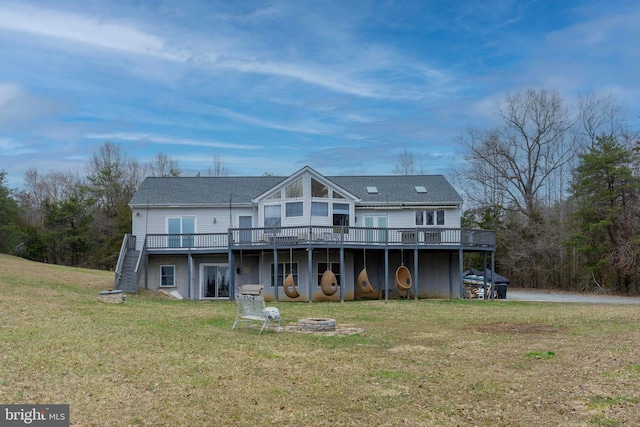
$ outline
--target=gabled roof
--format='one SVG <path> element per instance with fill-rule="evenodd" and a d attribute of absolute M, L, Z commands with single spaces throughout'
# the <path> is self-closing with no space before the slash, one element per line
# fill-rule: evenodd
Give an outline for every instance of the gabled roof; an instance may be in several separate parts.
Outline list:
<path fill-rule="evenodd" d="M 252 205 L 254 199 L 289 179 L 289 177 L 257 176 L 238 176 L 236 177 L 149 177 L 145 179 L 130 202 L 131 207 L 158 206 L 208 206 L 238 204 Z M 383 205 L 387 204 L 432 205 L 461 205 L 462 198 L 442 175 L 380 175 L 378 176 L 325 176 L 326 179 L 360 199 L 357 205 Z M 367 192 L 367 187 L 377 187 L 377 193 Z M 417 191 L 416 186 L 426 187 L 427 193 Z"/>
<path fill-rule="evenodd" d="M 164 206 L 201 205 L 228 205 L 230 201 L 236 204 L 251 204 L 254 197 L 266 191 L 287 178 L 285 177 L 275 177 L 254 177 L 149 177 L 144 180 L 130 202 L 130 206 L 160 205 Z"/>
<path fill-rule="evenodd" d="M 304 167 L 288 177 L 285 178 L 279 183 L 275 186 L 281 188 L 286 186 L 295 181 L 301 177 L 305 174 L 309 174 L 310 176 L 323 183 L 328 185 L 332 182 L 328 178 L 322 175 L 310 167 L 306 166 Z M 357 199 L 357 197 L 349 192 L 346 188 L 340 188 L 340 186 L 334 183 L 333 187 L 338 187 L 337 190 L 346 197 L 354 199 Z M 271 192 L 277 188 L 270 188 L 264 193 L 257 196 L 254 200 L 254 202 L 258 202 L 267 195 L 273 193 Z"/>

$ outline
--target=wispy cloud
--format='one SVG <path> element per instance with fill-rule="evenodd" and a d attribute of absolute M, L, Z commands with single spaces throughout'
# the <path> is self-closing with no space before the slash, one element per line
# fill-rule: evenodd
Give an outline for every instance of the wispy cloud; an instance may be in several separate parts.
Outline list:
<path fill-rule="evenodd" d="M 353 96 L 378 99 L 414 99 L 429 96 L 429 92 L 439 90 L 449 79 L 444 72 L 400 56 L 383 45 L 370 45 L 363 50 L 356 47 L 357 43 L 345 44 L 336 52 L 328 51 L 321 54 L 332 59 L 325 61 L 283 60 L 277 47 L 254 52 L 253 41 L 238 29 L 232 28 L 229 34 L 220 34 L 212 30 L 206 39 L 196 35 L 183 28 L 180 35 L 155 27 L 156 33 L 141 29 L 131 20 L 126 21 L 16 3 L 0 4 L 0 30 L 24 33 L 64 42 L 70 45 L 88 46 L 118 53 L 151 57 L 212 71 L 232 71 L 271 76 L 292 80 Z M 391 83 L 371 77 L 371 73 L 388 76 L 393 74 L 405 83 L 395 81 Z M 183 38 L 191 42 L 177 42 L 177 38 Z M 418 79 L 413 84 L 409 79 Z M 252 19 L 259 19 L 260 13 Z"/>
<path fill-rule="evenodd" d="M 185 58 L 170 52 L 165 47 L 166 42 L 160 37 L 147 33 L 127 24 L 102 20 L 84 15 L 19 4 L 5 4 L 0 6 L 0 29 L 10 31 L 33 34 L 65 41 L 133 54 L 154 56 L 170 60 L 184 60 Z"/>
<path fill-rule="evenodd" d="M 271 120 L 264 119 L 230 110 L 225 108 L 211 106 L 209 112 L 240 122 L 266 128 L 286 131 L 288 132 L 312 134 L 320 135 L 338 132 L 342 129 L 333 125 L 322 123 L 316 120 L 309 119 L 300 123 L 292 124 L 285 124 Z"/>
<path fill-rule="evenodd" d="M 160 144 L 165 145 L 188 146 L 231 149 L 248 150 L 253 150 L 265 148 L 263 146 L 257 145 L 234 143 L 215 141 L 206 141 L 193 139 L 172 137 L 155 134 L 128 132 L 117 132 L 115 133 L 91 133 L 84 136 L 88 139 L 93 139 L 115 141 L 129 141 L 140 142 L 148 144 Z"/>
<path fill-rule="evenodd" d="M 36 152 L 33 148 L 29 148 L 23 144 L 7 138 L 0 138 L 0 153 L 4 156 L 19 156 Z"/>

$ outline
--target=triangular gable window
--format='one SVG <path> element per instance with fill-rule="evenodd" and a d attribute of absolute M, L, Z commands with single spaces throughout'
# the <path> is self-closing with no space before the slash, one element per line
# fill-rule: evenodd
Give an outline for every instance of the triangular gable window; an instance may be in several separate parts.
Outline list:
<path fill-rule="evenodd" d="M 321 183 L 315 179 L 311 177 L 311 185 L 312 197 L 321 198 L 328 198 L 329 196 L 329 191 L 327 186 Z"/>
<path fill-rule="evenodd" d="M 303 180 L 304 179 L 300 178 L 285 187 L 285 198 L 299 198 L 303 197 Z"/>

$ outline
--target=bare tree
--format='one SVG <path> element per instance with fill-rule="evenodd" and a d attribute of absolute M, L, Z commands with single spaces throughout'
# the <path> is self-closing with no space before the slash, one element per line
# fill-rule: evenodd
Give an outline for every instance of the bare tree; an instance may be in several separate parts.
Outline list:
<path fill-rule="evenodd" d="M 504 105 L 499 108 L 498 114 L 504 126 L 488 131 L 469 130 L 462 142 L 469 150 L 468 160 L 470 167 L 467 178 L 477 186 L 479 186 L 495 200 L 504 199 L 508 208 L 518 211 L 531 220 L 540 214 L 538 206 L 545 199 L 553 177 L 573 156 L 573 141 L 567 134 L 572 125 L 572 120 L 558 93 L 544 90 L 529 90 L 506 96 Z"/>
<path fill-rule="evenodd" d="M 177 177 L 181 176 L 182 172 L 180 168 L 177 160 L 165 154 L 166 153 L 159 152 L 153 159 L 149 164 L 150 176 L 159 177 Z"/>
<path fill-rule="evenodd" d="M 42 226 L 42 222 L 44 217 L 44 208 L 47 203 L 55 203 L 64 201 L 72 197 L 76 197 L 81 190 L 82 180 L 76 173 L 70 172 L 54 171 L 43 175 L 39 173 L 36 168 L 29 168 L 24 175 L 24 189 L 19 196 L 21 206 L 25 213 L 25 218 L 29 224 L 36 226 Z"/>
<path fill-rule="evenodd" d="M 587 148 L 593 147 L 597 137 L 602 136 L 618 138 L 626 133 L 626 125 L 624 117 L 624 109 L 619 103 L 614 95 L 608 94 L 597 94 L 589 92 L 580 96 L 578 100 L 578 116 L 580 128 L 578 132 L 589 144 Z"/>
<path fill-rule="evenodd" d="M 415 173 L 415 167 L 414 154 L 410 153 L 405 149 L 398 157 L 395 165 L 393 173 L 396 175 L 411 175 Z"/>
<path fill-rule="evenodd" d="M 212 176 L 217 177 L 228 176 L 228 171 L 226 165 L 224 161 L 220 156 L 220 155 L 216 153 L 213 159 L 213 168 L 208 168 L 207 171 L 206 176 Z"/>

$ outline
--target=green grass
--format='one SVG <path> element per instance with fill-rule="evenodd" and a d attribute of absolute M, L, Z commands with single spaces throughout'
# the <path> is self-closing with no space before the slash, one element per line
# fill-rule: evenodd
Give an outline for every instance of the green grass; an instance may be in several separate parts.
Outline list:
<path fill-rule="evenodd" d="M 526 357 L 528 358 L 539 359 L 551 359 L 555 356 L 555 352 L 551 351 L 541 352 L 537 351 L 533 351 L 528 353 L 527 353 Z"/>
<path fill-rule="evenodd" d="M 256 330 L 231 330 L 236 308 L 232 301 L 178 301 L 150 292 L 129 296 L 124 304 L 101 304 L 97 293 L 112 285 L 113 274 L 44 265 L 0 255 L 0 403 L 69 403 L 72 425 L 92 426 L 119 425 L 207 426 L 212 425 L 345 425 L 505 425 L 633 425 L 640 417 L 638 381 L 640 377 L 640 355 L 635 350 L 640 339 L 640 311 L 638 307 L 583 304 L 552 304 L 505 301 L 369 301 L 338 303 L 275 303 L 288 324 L 305 317 L 333 317 L 340 324 L 363 328 L 363 334 L 334 337 L 283 332 L 258 335 Z"/>

